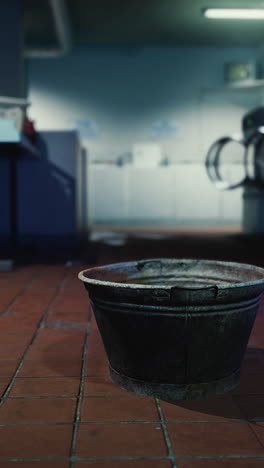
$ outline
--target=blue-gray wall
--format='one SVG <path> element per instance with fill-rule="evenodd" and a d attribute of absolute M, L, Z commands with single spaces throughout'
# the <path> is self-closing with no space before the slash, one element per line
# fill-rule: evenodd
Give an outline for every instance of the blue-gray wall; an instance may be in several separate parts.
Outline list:
<path fill-rule="evenodd" d="M 23 56 L 22 18 L 23 2 L 20 0 L 1 1 L 0 12 L 0 61 L 1 65 L 0 82 L 0 96 L 23 97 L 24 93 L 24 84 L 23 73 L 24 69 Z"/>
<path fill-rule="evenodd" d="M 121 155 L 131 151 L 135 143 L 156 141 L 160 145 L 171 161 L 184 160 L 204 160 L 206 150 L 215 137 L 240 129 L 240 118 L 244 112 L 260 102 L 259 90 L 247 90 L 231 92 L 224 92 L 224 66 L 226 62 L 256 60 L 260 55 L 259 49 L 225 48 L 145 48 L 140 49 L 118 48 L 90 48 L 76 49 L 71 55 L 56 59 L 36 59 L 28 61 L 29 95 L 32 105 L 29 111 L 38 129 L 78 128 L 89 153 L 90 160 L 115 160 Z"/>

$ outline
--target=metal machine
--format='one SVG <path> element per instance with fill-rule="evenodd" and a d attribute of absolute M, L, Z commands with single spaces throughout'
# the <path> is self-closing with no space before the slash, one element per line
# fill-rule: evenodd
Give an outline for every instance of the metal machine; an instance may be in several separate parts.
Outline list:
<path fill-rule="evenodd" d="M 219 190 L 229 190 L 243 187 L 243 226 L 246 231 L 253 232 L 264 232 L 264 107 L 257 107 L 243 116 L 242 121 L 242 126 L 243 138 L 237 138 L 229 136 L 219 138 L 210 148 L 206 157 L 206 167 L 208 175 L 211 180 Z M 235 183 L 231 183 L 222 177 L 220 167 L 222 151 L 227 144 L 233 142 L 240 143 L 243 156 L 244 174 L 241 180 Z"/>

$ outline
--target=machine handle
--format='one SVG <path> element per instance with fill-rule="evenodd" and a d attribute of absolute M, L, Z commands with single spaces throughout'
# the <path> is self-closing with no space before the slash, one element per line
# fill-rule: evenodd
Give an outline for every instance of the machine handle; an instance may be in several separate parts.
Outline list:
<path fill-rule="evenodd" d="M 234 184 L 228 183 L 230 182 L 224 180 L 221 175 L 219 169 L 220 155 L 222 150 L 224 146 L 232 141 L 235 141 L 245 146 L 244 162 L 247 158 L 247 148 L 243 140 L 237 139 L 230 137 L 223 137 L 219 139 L 210 147 L 206 157 L 206 161 L 205 163 L 207 172 L 210 179 L 215 184 L 218 189 L 223 190 L 229 190 L 237 188 L 243 185 L 248 179 L 247 175 L 239 182 Z"/>

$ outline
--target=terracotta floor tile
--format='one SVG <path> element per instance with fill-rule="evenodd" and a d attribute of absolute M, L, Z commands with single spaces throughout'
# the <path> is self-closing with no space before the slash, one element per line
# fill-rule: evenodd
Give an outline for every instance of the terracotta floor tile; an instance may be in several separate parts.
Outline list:
<path fill-rule="evenodd" d="M 45 398 L 35 399 L 25 398 L 17 399 L 7 399 L 0 409 L 0 424 L 17 423 L 29 423 L 68 422 L 73 422 L 76 406 L 76 399 L 72 398 Z"/>
<path fill-rule="evenodd" d="M 90 347 L 88 343 L 87 356 L 89 357 L 87 358 L 105 360 L 107 359 L 107 355 L 103 345 L 100 345 L 96 347 L 95 346 L 91 347 Z"/>
<path fill-rule="evenodd" d="M 33 321 L 36 325 L 38 327 L 41 320 L 42 320 L 43 315 L 42 311 L 41 313 L 30 312 L 28 311 L 22 314 L 17 314 L 17 320 L 22 321 L 27 320 L 27 323 L 33 323 Z"/>
<path fill-rule="evenodd" d="M 0 324 L 1 332 L 2 333 L 14 333 L 33 334 L 37 328 L 37 322 L 34 324 L 23 324 L 23 323 L 11 325 L 7 324 Z"/>
<path fill-rule="evenodd" d="M 63 330 L 63 331 L 56 329 L 44 329 L 39 332 L 34 341 L 34 345 L 42 345 L 53 344 L 62 345 L 62 344 L 70 346 L 73 344 L 77 344 L 82 345 L 85 339 L 85 333 L 74 330 Z"/>
<path fill-rule="evenodd" d="M 9 397 L 32 396 L 74 396 L 78 394 L 80 382 L 78 377 L 67 377 L 63 378 L 57 377 L 48 378 L 50 377 L 40 378 L 17 378 L 9 395 Z M 1 380 L 0 385 L 1 387 Z"/>
<path fill-rule="evenodd" d="M 177 456 L 186 455 L 196 456 L 217 455 L 241 455 L 264 454 L 264 448 L 259 442 L 257 438 L 252 432 L 246 422 L 201 423 L 168 423 L 167 426 L 174 450 Z"/>
<path fill-rule="evenodd" d="M 264 339 L 263 332 L 260 332 L 258 329 L 258 331 L 252 334 L 251 337 L 251 341 L 254 346 L 264 349 Z"/>
<path fill-rule="evenodd" d="M 88 357 L 87 360 L 86 371 L 86 375 L 109 375 L 109 364 L 107 359 L 103 359 L 91 358 Z"/>
<path fill-rule="evenodd" d="M 38 302 L 34 301 L 20 301 L 22 302 L 17 302 L 13 304 L 6 310 L 4 315 L 18 319 L 18 320 L 23 319 L 39 320 L 43 314 L 45 310 L 45 304 L 41 304 L 38 300 Z"/>
<path fill-rule="evenodd" d="M 244 361 L 250 360 L 249 361 L 259 360 L 264 358 L 264 350 L 255 346 L 248 344 L 244 357 Z"/>
<path fill-rule="evenodd" d="M 233 395 L 238 394 L 264 394 L 264 372 L 263 374 L 259 373 L 246 373 L 241 376 L 239 385 L 231 392 Z"/>
<path fill-rule="evenodd" d="M 2 333 L 0 331 L 0 344 L 2 345 L 6 344 L 11 345 L 19 345 L 23 346 L 23 345 L 27 346 L 31 341 L 33 334 L 34 333 L 26 334 L 22 334 L 8 333 L 10 334 Z"/>
<path fill-rule="evenodd" d="M 246 419 L 264 418 L 264 395 L 234 395 L 233 397 L 235 402 L 239 405 L 240 408 L 242 413 Z"/>
<path fill-rule="evenodd" d="M 253 373 L 258 373 L 256 372 L 264 373 L 264 350 L 261 349 L 256 347 L 256 348 L 250 347 L 252 348 L 248 348 L 244 359 L 241 368 L 241 372 L 242 376 L 246 374 Z"/>
<path fill-rule="evenodd" d="M 103 345 L 90 346 L 89 342 L 88 340 L 87 357 L 93 359 L 99 359 L 103 360 L 107 359 L 107 355 Z"/>
<path fill-rule="evenodd" d="M 44 279 L 43 277 L 43 279 L 38 281 L 34 281 L 27 290 L 25 295 L 24 293 L 24 297 L 29 298 L 33 298 L 33 297 L 37 298 L 46 299 L 51 301 L 57 293 L 57 289 L 59 285 L 59 281 L 56 285 L 56 282 L 53 282 L 53 284 L 49 286 L 48 284 L 44 287 L 42 287 L 41 282 L 42 281 L 43 283 Z"/>
<path fill-rule="evenodd" d="M 263 328 L 264 324 L 264 311 L 259 311 L 257 314 L 253 328 L 253 331 L 259 329 Z"/>
<path fill-rule="evenodd" d="M 103 421 L 155 421 L 159 420 L 159 417 L 154 400 L 149 398 L 139 397 L 106 397 L 102 398 L 98 397 L 88 397 L 83 400 L 82 405 L 81 420 L 82 422 L 89 421 L 94 421 L 96 422 Z"/>
<path fill-rule="evenodd" d="M 57 298 L 53 303 L 52 307 L 50 311 L 52 313 L 62 312 L 63 311 L 75 313 L 76 315 L 82 313 L 88 313 L 89 311 L 88 302 L 85 296 L 83 297 L 78 293 L 82 292 L 71 287 L 71 295 L 67 294 L 66 295 L 66 291 L 61 294 Z"/>
<path fill-rule="evenodd" d="M 37 458 L 60 457 L 68 457 L 70 452 L 72 433 L 72 425 L 11 425 L 9 426 L 0 426 L 0 458 Z"/>
<path fill-rule="evenodd" d="M 40 318 L 32 315 L 27 315 L 26 319 L 23 315 L 22 317 L 19 316 L 15 318 L 20 322 L 20 327 L 17 328 L 20 330 L 22 330 L 27 328 L 27 327 L 35 330 L 38 327 Z"/>
<path fill-rule="evenodd" d="M 257 423 L 251 422 L 253 423 L 249 423 L 249 425 L 257 436 L 260 441 L 264 447 L 264 422 L 255 422 Z"/>
<path fill-rule="evenodd" d="M 95 340 L 98 344 L 98 342 L 102 343 L 102 337 L 98 327 L 96 323 L 92 318 L 90 321 L 90 330 L 91 334 L 90 338 L 91 338 L 93 342 Z"/>
<path fill-rule="evenodd" d="M 263 468 L 264 464 L 264 458 L 260 459 L 256 458 L 237 458 L 239 459 L 231 458 L 226 458 L 222 459 L 181 459 L 177 459 L 177 468 Z"/>
<path fill-rule="evenodd" d="M 69 468 L 70 466 L 70 462 L 68 461 L 54 461 L 56 460 L 48 461 L 1 461 L 1 458 L 0 460 L 0 467 L 3 468 Z"/>
<path fill-rule="evenodd" d="M 264 345 L 263 344 L 258 342 L 259 341 L 258 338 L 258 334 L 255 334 L 255 333 L 251 335 L 248 345 L 252 347 L 253 348 L 257 348 L 261 350 L 264 349 Z"/>
<path fill-rule="evenodd" d="M 80 376 L 81 372 L 82 360 L 64 360 L 48 359 L 44 361 L 38 360 L 29 360 L 24 362 L 23 366 L 19 374 L 19 377 L 55 377 Z"/>
<path fill-rule="evenodd" d="M 84 391 L 84 395 L 95 396 L 115 396 L 120 395 L 127 396 L 131 396 L 131 394 L 112 383 L 109 376 L 105 375 L 99 376 L 92 376 L 86 377 Z"/>
<path fill-rule="evenodd" d="M 142 460 L 117 460 L 101 461 L 103 460 L 97 461 L 80 461 L 76 463 L 75 468 L 90 468 L 88 467 L 97 468 L 171 468 L 171 463 L 167 460 L 161 460 L 163 459 L 155 460 L 151 460 L 146 459 Z"/>
<path fill-rule="evenodd" d="M 10 379 L 8 379 L 0 378 L 0 395 L 1 397 L 3 393 L 8 385 L 10 381 Z"/>
<path fill-rule="evenodd" d="M 263 336 L 264 328 L 264 316 L 263 314 L 259 316 L 255 322 L 254 326 L 252 330 L 250 338 L 256 334 L 257 335 Z"/>
<path fill-rule="evenodd" d="M 167 456 L 167 452 L 161 427 L 157 424 L 150 424 L 136 423 L 134 424 L 101 424 L 81 425 L 79 429 L 77 445 L 77 457 L 96 457 L 153 456 Z"/>
<path fill-rule="evenodd" d="M 92 329 L 94 329 L 94 330 L 98 329 L 98 328 L 94 314 L 92 312 L 91 323 Z"/>
<path fill-rule="evenodd" d="M 71 284 L 69 287 L 71 289 L 70 293 L 62 289 L 60 293 L 53 302 L 51 307 L 48 312 L 51 314 L 59 312 L 63 312 L 74 313 L 77 315 L 81 313 L 88 313 L 88 309 L 87 305 L 83 299 L 76 290 L 75 291 Z"/>
<path fill-rule="evenodd" d="M 80 321 L 80 319 L 87 321 L 89 320 L 89 312 L 87 308 L 88 307 L 83 307 L 83 305 L 78 303 L 77 301 L 73 301 L 73 304 L 59 306 L 50 310 L 48 315 L 48 319 L 52 320 L 54 316 L 55 317 L 71 317 L 72 320 L 76 320 Z"/>
<path fill-rule="evenodd" d="M 82 359 L 83 351 L 83 345 L 75 344 L 70 345 L 72 346 L 64 345 L 55 345 L 51 344 L 49 345 L 33 345 L 30 349 L 26 356 L 26 360 L 39 359 L 53 359 L 51 358 L 60 359 Z"/>
<path fill-rule="evenodd" d="M 98 333 L 92 332 L 89 337 L 88 340 L 88 349 L 90 349 L 90 351 L 95 351 L 99 349 L 99 348 L 103 348 L 104 350 L 104 346 L 100 334 L 99 336 L 99 331 Z"/>
<path fill-rule="evenodd" d="M 60 319 L 58 320 L 47 320 L 45 323 L 45 329 L 56 330 L 63 332 L 73 331 L 78 332 L 84 332 L 88 329 L 88 325 L 87 321 L 82 322 L 78 321 L 72 321 L 65 319 L 64 320 Z"/>
<path fill-rule="evenodd" d="M 64 322 L 68 321 L 69 322 L 84 324 L 88 325 L 88 321 L 87 314 L 79 314 L 62 312 L 60 313 L 57 312 L 52 314 L 48 316 L 47 321 L 47 323 L 52 322 L 60 322 L 60 321 Z"/>
<path fill-rule="evenodd" d="M 100 347 L 104 348 L 104 346 L 100 334 L 99 336 L 99 331 L 98 333 L 94 333 L 96 332 L 90 330 L 90 333 L 88 341 L 88 345 L 90 349 L 93 348 L 97 349 L 96 348 Z M 89 323 L 89 327 L 90 329 L 90 325 Z"/>
<path fill-rule="evenodd" d="M 27 349 L 25 345 L 12 345 L 4 344 L 6 345 L 0 344 L 0 360 L 5 359 L 3 360 L 14 359 L 20 359 L 24 353 L 26 349 Z"/>
<path fill-rule="evenodd" d="M 236 419 L 241 419 L 243 416 L 237 405 L 233 402 L 232 397 L 228 395 L 224 395 L 204 400 L 180 401 L 173 403 L 161 402 L 161 407 L 163 411 L 165 419 L 170 420 L 180 420 L 184 421 L 195 420 L 200 420 L 204 421 L 209 420 Z"/>
<path fill-rule="evenodd" d="M 12 377 L 15 371 L 19 364 L 19 361 L 17 360 L 1 360 L 0 363 L 0 377 Z"/>
<path fill-rule="evenodd" d="M 66 294 L 60 294 L 53 303 L 53 304 L 50 310 L 50 313 L 65 312 L 71 312 L 76 314 L 76 315 L 80 313 L 88 313 L 88 306 L 87 301 L 79 298 L 77 290 L 74 291 L 72 287 L 71 286 L 72 293 L 70 296 L 66 296 Z"/>
<path fill-rule="evenodd" d="M 25 312 L 35 313 L 44 312 L 45 309 L 49 302 L 46 298 L 41 298 L 37 297 L 27 298 L 25 296 L 21 296 L 10 306 L 9 311 L 16 313 L 20 313 Z"/>

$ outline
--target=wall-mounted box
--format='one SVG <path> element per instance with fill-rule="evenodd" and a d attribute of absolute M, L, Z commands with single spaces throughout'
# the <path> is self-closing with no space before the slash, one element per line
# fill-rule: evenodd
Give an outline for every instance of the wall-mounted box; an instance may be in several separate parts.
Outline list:
<path fill-rule="evenodd" d="M 259 67 L 256 61 L 250 62 L 232 62 L 224 64 L 224 77 L 226 82 L 230 84 L 241 83 L 247 81 L 251 81 L 255 80 L 259 78 Z"/>
<path fill-rule="evenodd" d="M 21 133 L 23 130 L 24 122 L 26 114 L 26 109 L 30 104 L 27 100 L 20 98 L 16 98 L 4 96 L 0 96 L 0 117 L 2 120 L 6 119 L 7 121 L 11 121 L 14 125 L 18 133 Z M 0 141 L 7 141 L 1 133 L 0 134 Z"/>

